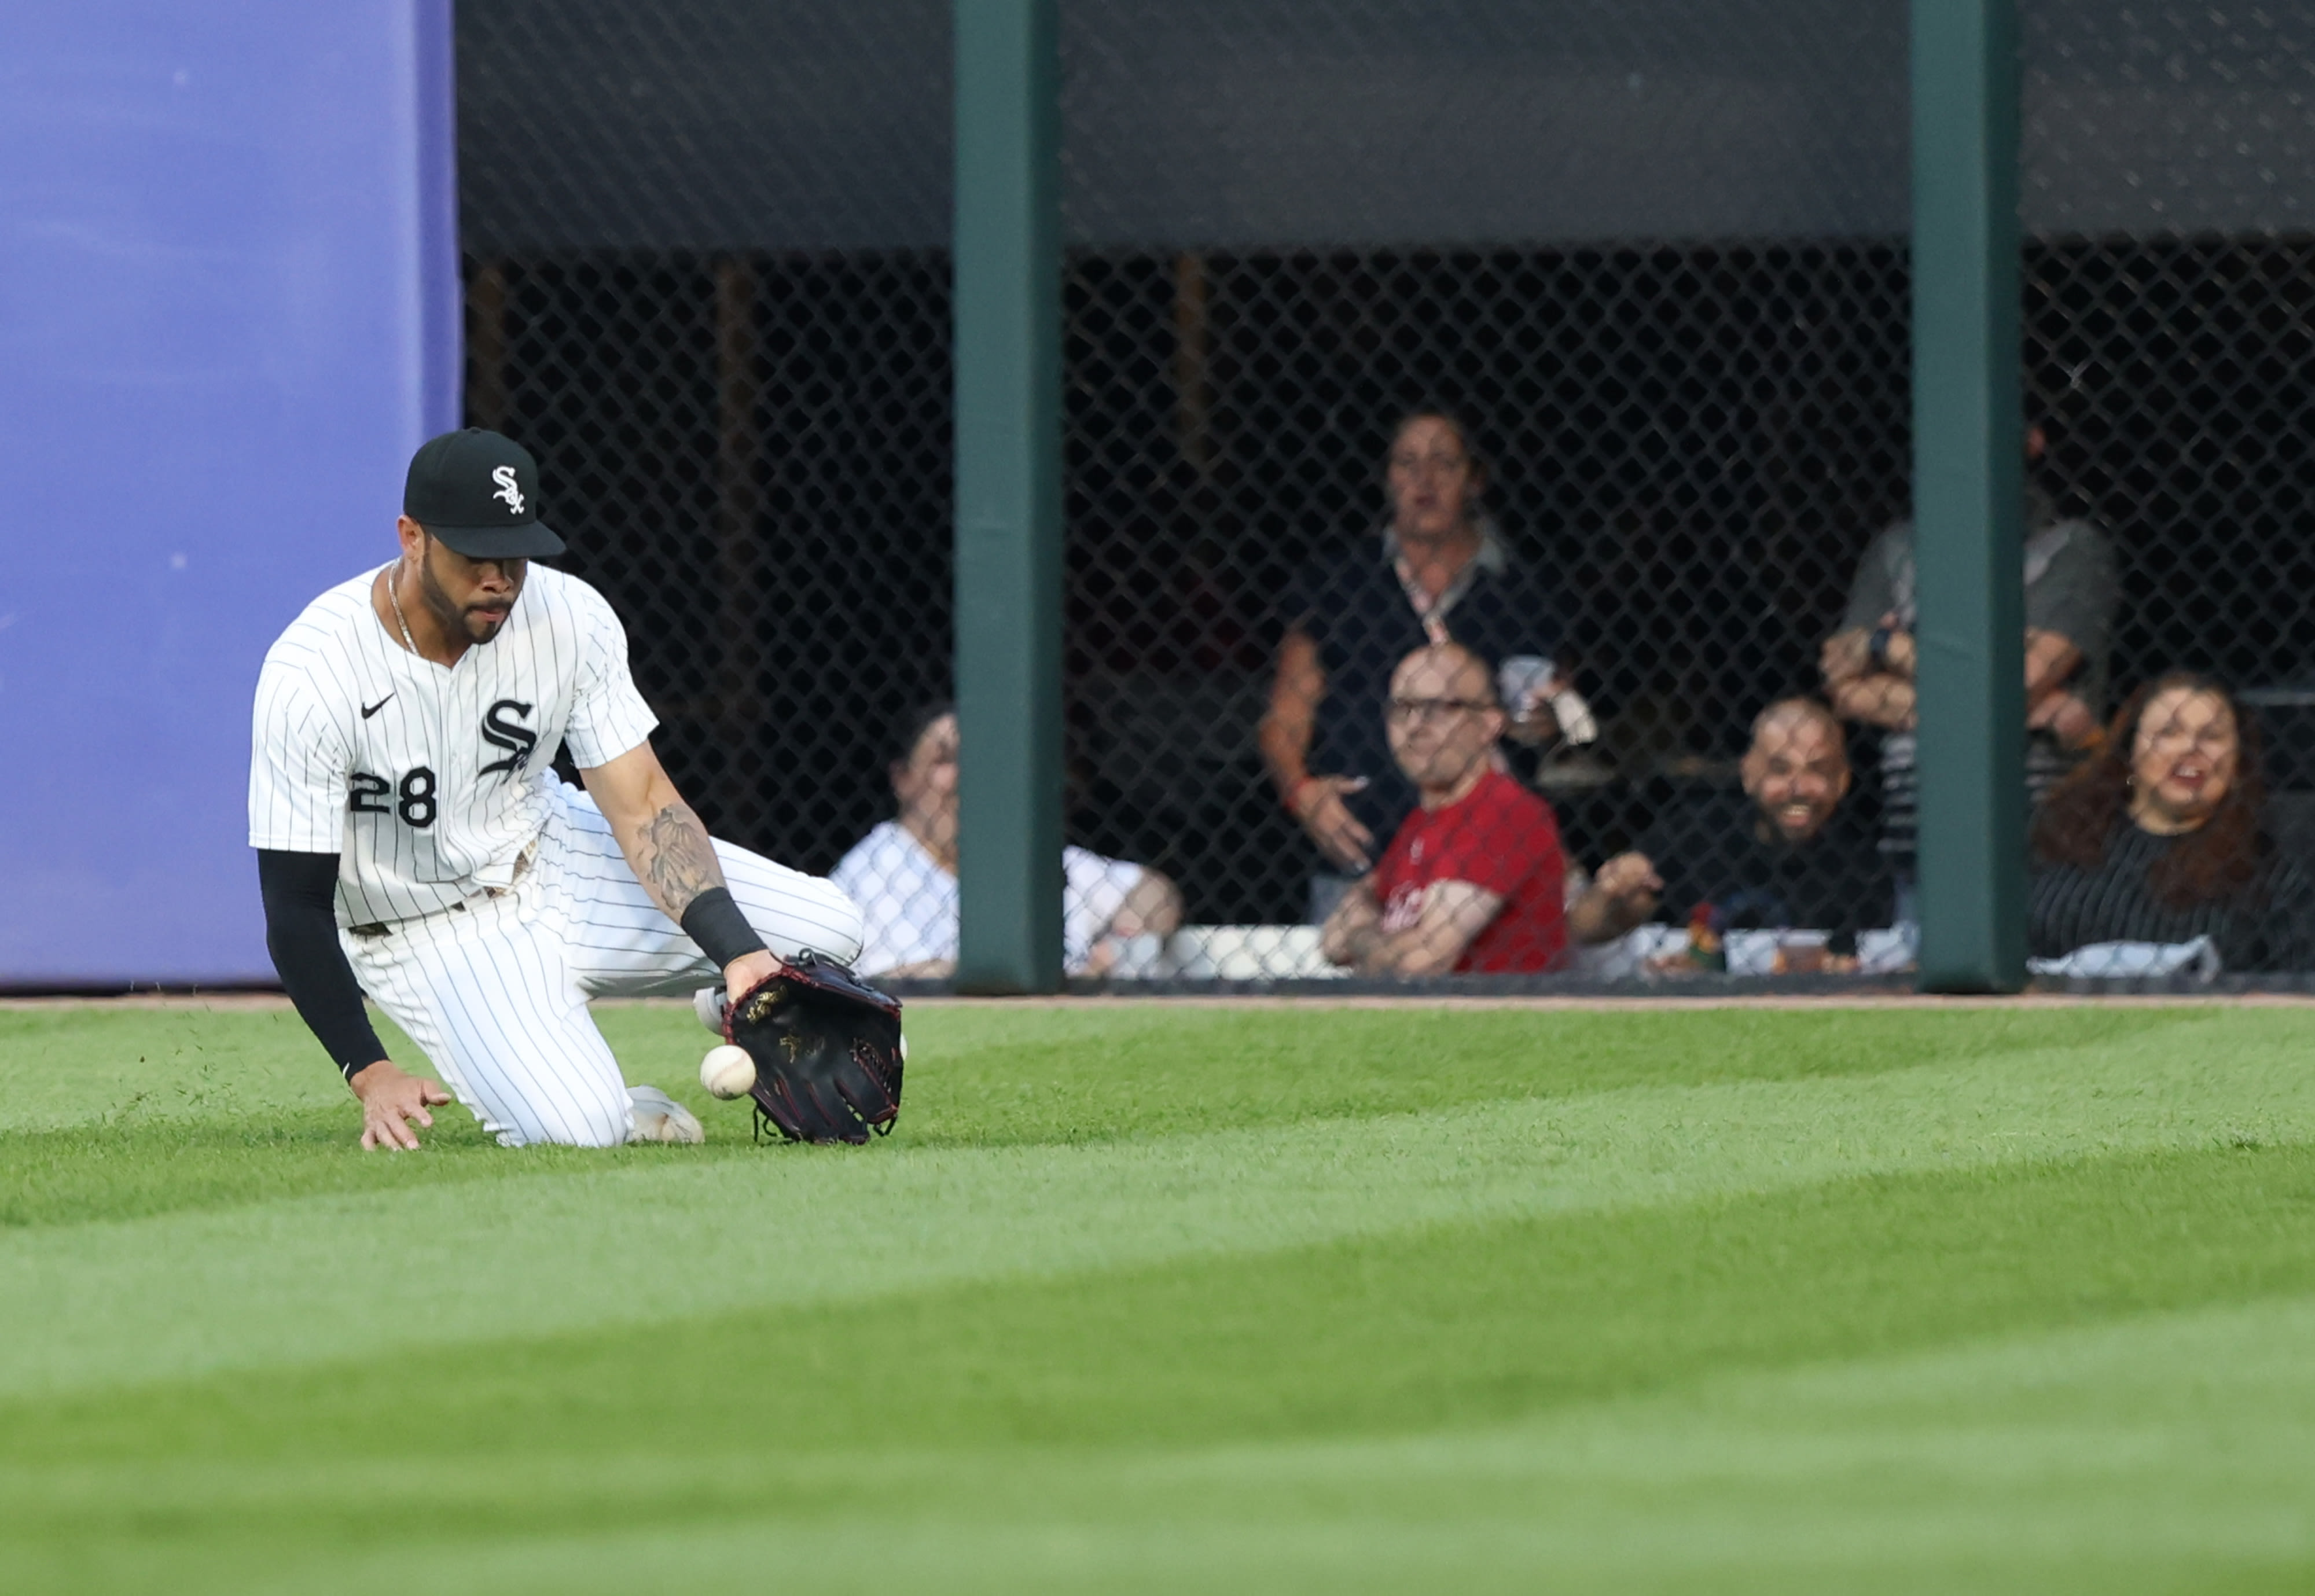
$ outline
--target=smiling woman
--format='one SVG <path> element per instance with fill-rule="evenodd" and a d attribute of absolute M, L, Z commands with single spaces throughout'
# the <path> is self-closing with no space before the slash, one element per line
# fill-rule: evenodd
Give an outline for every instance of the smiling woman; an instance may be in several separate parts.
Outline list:
<path fill-rule="evenodd" d="M 2032 835 L 2036 870 L 2029 894 L 2028 944 L 2036 956 L 2057 957 L 2084 945 L 2122 941 L 2178 944 L 2209 935 L 2229 971 L 2301 969 L 2315 955 L 2315 884 L 2297 860 L 2282 853 L 2264 824 L 2257 733 L 2221 684 L 2193 673 L 2172 672 L 2141 688 L 2116 715 L 2103 749 L 2052 793 L 2035 821 Z"/>

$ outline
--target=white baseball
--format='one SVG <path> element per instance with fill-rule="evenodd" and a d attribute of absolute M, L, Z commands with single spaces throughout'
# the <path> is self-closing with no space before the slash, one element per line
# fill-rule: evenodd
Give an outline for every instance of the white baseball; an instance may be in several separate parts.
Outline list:
<path fill-rule="evenodd" d="M 716 1098 L 727 1100 L 741 1097 L 750 1091 L 758 1077 L 752 1057 L 743 1049 L 728 1043 L 716 1046 L 706 1053 L 700 1067 L 700 1077 L 703 1086 Z"/>

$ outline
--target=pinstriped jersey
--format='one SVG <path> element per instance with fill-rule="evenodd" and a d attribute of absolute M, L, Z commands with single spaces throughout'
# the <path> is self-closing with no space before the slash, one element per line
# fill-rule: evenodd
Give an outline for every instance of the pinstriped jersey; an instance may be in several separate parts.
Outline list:
<path fill-rule="evenodd" d="M 584 581 L 534 563 L 500 634 L 446 668 L 411 653 L 380 622 L 370 603 L 375 571 L 332 589 L 315 600 L 271 647 L 261 673 L 254 707 L 249 806 L 253 848 L 340 855 L 337 917 L 341 926 L 396 922 L 443 909 L 483 889 L 509 886 L 549 814 L 552 755 L 563 744 L 581 768 L 598 766 L 643 743 L 656 723 L 630 678 L 625 633 L 607 601 Z"/>

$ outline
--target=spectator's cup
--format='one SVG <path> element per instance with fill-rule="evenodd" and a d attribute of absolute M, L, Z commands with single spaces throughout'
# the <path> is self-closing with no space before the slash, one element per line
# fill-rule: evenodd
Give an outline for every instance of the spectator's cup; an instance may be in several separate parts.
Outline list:
<path fill-rule="evenodd" d="M 1513 720 L 1524 720 L 1533 714 L 1539 703 L 1549 702 L 1563 740 L 1573 747 L 1595 741 L 1599 730 L 1584 700 L 1560 678 L 1554 661 L 1539 656 L 1509 656 L 1499 664 L 1497 677 L 1498 696 Z"/>
<path fill-rule="evenodd" d="M 1498 665 L 1497 679 L 1498 696 L 1507 713 L 1514 719 L 1523 719 L 1530 715 L 1557 674 L 1552 661 L 1539 656 L 1507 656 Z"/>
<path fill-rule="evenodd" d="M 1789 975 L 1821 973 L 1825 970 L 1829 956 L 1830 933 L 1819 930 L 1787 930 L 1778 933 L 1772 970 L 1774 974 Z"/>

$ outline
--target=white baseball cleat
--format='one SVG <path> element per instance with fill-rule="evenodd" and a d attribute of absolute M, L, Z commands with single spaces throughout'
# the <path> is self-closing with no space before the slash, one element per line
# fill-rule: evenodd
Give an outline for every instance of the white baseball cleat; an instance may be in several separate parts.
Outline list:
<path fill-rule="evenodd" d="M 721 1037 L 724 1033 L 724 1018 L 729 1006 L 729 994 L 723 986 L 698 989 L 693 998 L 695 1015 L 705 1028 Z"/>
<path fill-rule="evenodd" d="M 633 1126 L 629 1141 L 696 1144 L 705 1141 L 704 1128 L 693 1113 L 657 1088 L 645 1086 L 627 1088 L 633 1106 Z"/>

